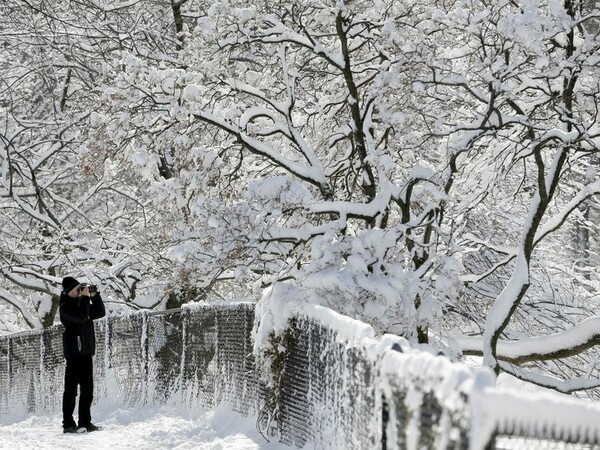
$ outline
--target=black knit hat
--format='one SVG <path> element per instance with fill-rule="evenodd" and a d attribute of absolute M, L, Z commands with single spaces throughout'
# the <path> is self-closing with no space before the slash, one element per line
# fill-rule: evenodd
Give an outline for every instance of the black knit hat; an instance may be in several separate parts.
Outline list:
<path fill-rule="evenodd" d="M 63 277 L 62 283 L 63 289 L 65 293 L 67 293 L 73 289 L 75 287 L 80 284 L 75 278 L 68 276 L 64 278 Z"/>

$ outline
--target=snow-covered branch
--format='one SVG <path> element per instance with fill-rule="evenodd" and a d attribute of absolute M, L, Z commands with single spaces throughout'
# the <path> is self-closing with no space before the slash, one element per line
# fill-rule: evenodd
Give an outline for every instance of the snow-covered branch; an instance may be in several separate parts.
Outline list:
<path fill-rule="evenodd" d="M 586 319 L 572 328 L 551 335 L 528 338 L 517 341 L 509 341 L 499 340 L 497 344 L 497 358 L 515 364 L 521 364 L 533 361 L 549 360 L 573 356 L 600 344 L 600 315 Z M 483 339 L 479 337 L 458 337 L 457 341 L 465 355 L 483 355 Z"/>
<path fill-rule="evenodd" d="M 250 151 L 263 156 L 270 160 L 299 178 L 321 188 L 325 187 L 328 183 L 322 168 L 313 166 L 304 166 L 285 157 L 280 152 L 264 143 L 248 135 L 235 126 L 227 122 L 214 114 L 203 111 L 192 114 L 195 118 L 211 124 L 236 137 L 241 144 Z"/>
<path fill-rule="evenodd" d="M 26 305 L 14 295 L 4 289 L 0 289 L 0 299 L 6 302 L 15 308 L 20 314 L 30 328 L 35 329 L 42 329 L 42 323 L 37 317 L 33 316 Z"/>
<path fill-rule="evenodd" d="M 12 267 L 9 269 L 2 269 L 2 274 L 4 277 L 23 289 L 36 291 L 42 293 L 57 295 L 60 295 L 59 281 L 54 277 L 42 274 L 25 267 Z"/>
<path fill-rule="evenodd" d="M 585 377 L 578 377 L 567 380 L 563 380 L 550 376 L 527 371 L 517 366 L 504 362 L 500 361 L 500 368 L 505 372 L 512 375 L 521 380 L 566 394 L 570 394 L 575 392 L 593 389 L 600 387 L 600 379 Z"/>
<path fill-rule="evenodd" d="M 368 203 L 362 203 L 339 201 L 326 201 L 314 204 L 309 207 L 309 211 L 313 213 L 334 213 L 342 217 L 353 218 L 370 219 L 375 218 L 378 214 L 383 214 L 388 207 L 392 196 L 390 190 L 386 190 L 376 195 L 375 199 Z"/>
<path fill-rule="evenodd" d="M 550 218 L 537 230 L 533 244 L 534 248 L 545 238 L 562 226 L 572 212 L 577 209 L 580 205 L 592 196 L 600 194 L 600 179 L 585 186 L 577 192 L 569 202 L 562 207 L 561 211 Z M 464 243 L 480 245 L 493 250 L 497 253 L 507 255 L 481 274 L 471 274 L 461 277 L 464 282 L 469 283 L 475 283 L 481 281 L 495 272 L 501 267 L 503 267 L 510 263 L 517 255 L 516 249 L 508 247 L 496 245 L 478 238 L 470 234 L 463 235 Z"/>
<path fill-rule="evenodd" d="M 315 54 L 320 56 L 342 71 L 345 67 L 345 62 L 342 54 L 333 52 L 328 50 L 311 36 L 303 35 L 287 27 L 280 22 L 279 19 L 273 16 L 269 16 L 264 22 L 269 26 L 261 31 L 259 36 L 260 42 L 269 43 L 295 44 L 310 50 Z"/>
<path fill-rule="evenodd" d="M 560 228 L 572 212 L 578 208 L 581 204 L 591 197 L 600 194 L 600 180 L 596 180 L 596 181 L 586 185 L 581 189 L 577 193 L 565 206 L 563 206 L 560 212 L 549 219 L 537 232 L 535 238 L 535 244 L 537 244 L 548 235 Z"/>

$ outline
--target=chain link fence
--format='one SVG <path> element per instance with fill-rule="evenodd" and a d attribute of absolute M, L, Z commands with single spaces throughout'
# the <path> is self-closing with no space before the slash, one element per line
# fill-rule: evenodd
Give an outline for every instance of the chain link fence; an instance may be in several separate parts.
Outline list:
<path fill-rule="evenodd" d="M 309 315 L 295 314 L 283 333 L 272 333 L 270 348 L 256 349 L 252 334 L 256 329 L 254 304 L 240 303 L 227 305 L 195 306 L 181 310 L 110 317 L 96 322 L 97 350 L 95 360 L 96 399 L 110 398 L 126 407 L 150 403 L 161 404 L 176 396 L 191 407 L 200 406 L 209 409 L 225 402 L 242 415 L 257 417 L 257 426 L 264 436 L 294 447 L 326 449 L 441 449 L 456 450 L 479 449 L 570 449 L 600 450 L 600 408 L 597 404 L 568 399 L 569 416 L 580 414 L 581 420 L 551 420 L 524 427 L 517 410 L 531 406 L 531 399 L 521 405 L 517 392 L 512 392 L 511 401 L 498 412 L 499 392 L 489 383 L 482 388 L 475 372 L 448 359 L 412 349 L 398 338 L 348 340 L 348 333 Z M 62 325 L 45 330 L 0 337 L 0 418 L 17 417 L 21 414 L 59 412 L 61 408 L 64 361 L 62 354 Z M 558 418 L 565 405 L 561 396 L 541 400 L 540 408 L 554 409 Z"/>

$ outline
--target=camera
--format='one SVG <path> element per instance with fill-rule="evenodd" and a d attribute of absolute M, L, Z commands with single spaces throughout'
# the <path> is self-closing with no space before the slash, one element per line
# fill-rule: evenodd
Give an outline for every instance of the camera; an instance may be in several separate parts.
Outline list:
<path fill-rule="evenodd" d="M 98 289 L 96 285 L 82 284 L 81 285 L 81 289 L 85 289 L 87 287 L 89 291 L 90 294 L 98 293 Z"/>

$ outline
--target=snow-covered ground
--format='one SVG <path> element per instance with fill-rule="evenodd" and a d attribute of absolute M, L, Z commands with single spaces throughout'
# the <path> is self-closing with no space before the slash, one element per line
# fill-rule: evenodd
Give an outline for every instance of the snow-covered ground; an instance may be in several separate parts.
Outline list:
<path fill-rule="evenodd" d="M 63 434 L 61 426 L 61 414 L 31 416 L 13 421 L 4 417 L 0 422 L 0 449 L 67 449 L 80 450 L 89 449 L 100 450 L 133 449 L 224 450 L 242 449 L 247 450 L 282 450 L 291 448 L 277 443 L 269 443 L 257 432 L 254 419 L 244 418 L 223 407 L 213 411 L 187 410 L 179 406 L 146 406 L 130 410 L 104 408 L 96 406 L 92 410 L 94 423 L 103 426 L 102 430 L 94 433 L 72 434 Z"/>

